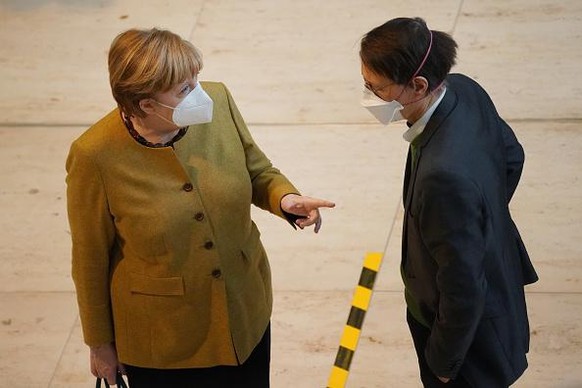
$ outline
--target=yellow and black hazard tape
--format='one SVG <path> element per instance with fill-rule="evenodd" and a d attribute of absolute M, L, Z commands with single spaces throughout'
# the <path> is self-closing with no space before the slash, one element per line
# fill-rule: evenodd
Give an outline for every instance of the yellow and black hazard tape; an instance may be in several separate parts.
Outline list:
<path fill-rule="evenodd" d="M 374 284 L 381 265 L 383 256 L 382 253 L 368 253 L 365 258 L 358 284 L 355 290 L 350 311 L 339 346 L 334 365 L 331 371 L 327 387 L 330 388 L 341 388 L 345 387 L 349 372 L 350 367 L 359 339 L 365 316 L 371 300 Z"/>

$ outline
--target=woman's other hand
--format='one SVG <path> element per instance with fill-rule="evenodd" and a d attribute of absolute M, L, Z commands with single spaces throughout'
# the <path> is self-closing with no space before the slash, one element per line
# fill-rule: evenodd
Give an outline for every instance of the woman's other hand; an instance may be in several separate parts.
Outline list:
<path fill-rule="evenodd" d="M 115 385 L 116 381 L 117 373 L 126 374 L 125 370 L 122 364 L 118 362 L 116 349 L 113 343 L 92 347 L 90 347 L 90 357 L 91 373 L 96 377 L 100 377 L 106 379 L 109 385 Z"/>
<path fill-rule="evenodd" d="M 281 208 L 286 212 L 303 217 L 295 221 L 295 222 L 298 227 L 302 229 L 315 223 L 314 233 L 318 233 L 321 226 L 322 219 L 318 209 L 322 207 L 331 208 L 335 207 L 334 203 L 326 200 L 297 195 L 298 194 L 286 194 L 281 201 Z"/>

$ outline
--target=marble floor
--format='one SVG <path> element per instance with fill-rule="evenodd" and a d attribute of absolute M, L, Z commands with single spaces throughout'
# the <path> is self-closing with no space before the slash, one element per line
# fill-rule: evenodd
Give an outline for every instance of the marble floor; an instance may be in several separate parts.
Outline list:
<path fill-rule="evenodd" d="M 406 146 L 401 137 L 402 123 L 381 127 L 358 105 L 362 86 L 357 52 L 359 38 L 370 29 L 396 16 L 423 16 L 431 28 L 451 32 L 459 45 L 458 70 L 478 80 L 489 92 L 502 115 L 515 130 L 526 151 L 526 164 L 520 186 L 512 202 L 512 212 L 542 280 L 527 288 L 532 335 L 530 367 L 515 388 L 582 388 L 582 245 L 582 101 L 582 2 L 575 0 L 444 0 L 440 1 L 312 0 L 0 0 L 0 295 L 0 387 L 89 387 L 94 383 L 88 368 L 88 351 L 82 340 L 70 270 L 70 238 L 65 209 L 64 161 L 71 141 L 114 106 L 108 87 L 106 56 L 111 39 L 125 28 L 157 26 L 170 29 L 195 43 L 204 53 L 205 66 L 200 78 L 226 82 L 255 138 L 270 158 L 305 194 L 335 200 L 337 208 L 323 213 L 324 225 L 320 234 L 293 232 L 286 224 L 260 211 L 253 210 L 271 260 L 275 291 L 275 309 L 273 317 L 272 387 L 325 387 L 366 251 L 385 251 L 385 259 L 351 370 L 347 387 L 419 387 L 414 351 L 407 331 L 398 265 L 402 219 L 401 186 Z"/>

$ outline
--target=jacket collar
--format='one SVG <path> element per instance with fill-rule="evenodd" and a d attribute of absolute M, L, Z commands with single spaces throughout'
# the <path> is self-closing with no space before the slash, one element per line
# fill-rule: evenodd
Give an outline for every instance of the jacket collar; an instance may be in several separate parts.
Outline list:
<path fill-rule="evenodd" d="M 454 90 L 447 88 L 447 92 L 427 123 L 426 126 L 420 135 L 414 140 L 414 144 L 419 147 L 419 150 L 426 145 L 445 119 L 448 117 L 457 103 L 458 98 Z"/>

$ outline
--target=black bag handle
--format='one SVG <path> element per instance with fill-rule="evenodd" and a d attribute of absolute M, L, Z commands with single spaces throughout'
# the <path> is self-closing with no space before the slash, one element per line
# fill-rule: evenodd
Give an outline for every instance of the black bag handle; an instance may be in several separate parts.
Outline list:
<path fill-rule="evenodd" d="M 117 387 L 122 388 L 128 388 L 128 387 L 120 373 L 118 373 L 116 377 L 116 381 Z M 106 379 L 102 379 L 98 377 L 96 380 L 96 388 L 101 388 L 101 381 L 103 380 L 106 388 L 110 388 L 110 387 Z"/>

